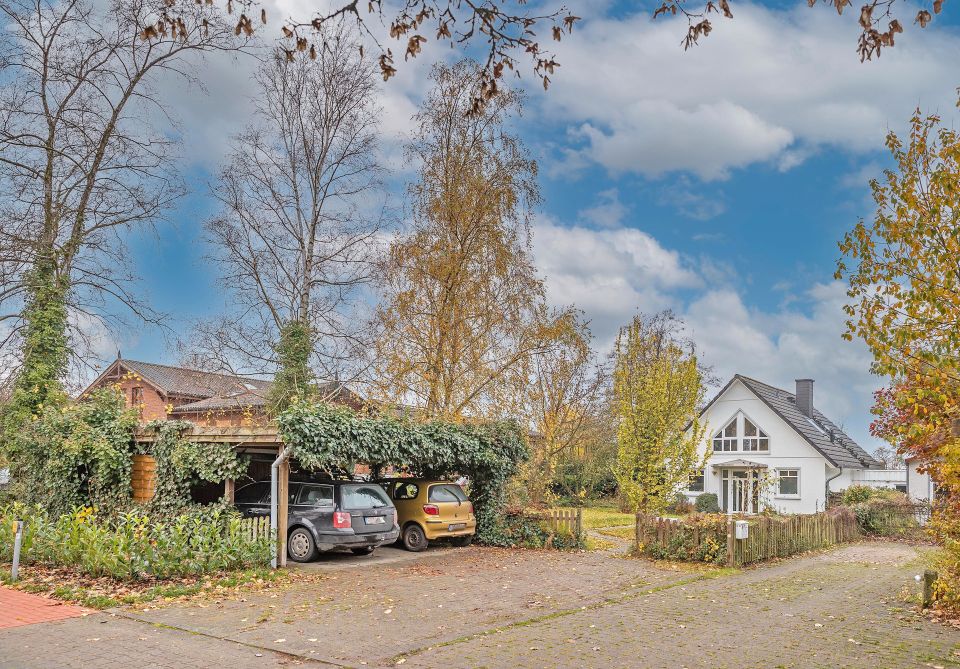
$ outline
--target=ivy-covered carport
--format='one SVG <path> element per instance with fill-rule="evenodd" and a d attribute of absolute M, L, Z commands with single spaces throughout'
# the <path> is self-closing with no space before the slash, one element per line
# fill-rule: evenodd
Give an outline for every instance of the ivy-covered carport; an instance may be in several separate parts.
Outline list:
<path fill-rule="evenodd" d="M 135 439 L 144 454 L 163 454 L 165 440 L 192 443 L 191 457 L 223 459 L 225 447 L 237 454 L 274 458 L 271 467 L 271 527 L 273 531 L 287 526 L 290 466 L 293 459 L 306 469 L 330 472 L 354 472 L 357 465 L 367 465 L 374 474 L 389 469 L 426 477 L 446 478 L 461 474 L 469 478 L 471 496 L 477 520 L 477 536 L 480 541 L 499 543 L 505 484 L 529 454 L 524 432 L 516 422 L 455 423 L 442 421 L 419 422 L 390 415 L 362 416 L 347 408 L 302 402 L 295 404 L 281 414 L 273 424 L 259 427 L 207 427 L 184 423 L 174 425 L 158 422 L 139 432 Z M 139 470 L 134 461 L 133 492 L 153 497 L 152 481 L 164 480 L 148 469 Z M 235 480 L 244 470 L 231 463 L 209 468 L 214 472 L 231 472 L 223 481 L 223 499 L 234 502 Z M 274 566 L 286 566 L 286 532 L 276 532 L 277 543 Z M 222 480 L 209 474 L 205 480 Z"/>
<path fill-rule="evenodd" d="M 272 523 L 273 529 L 287 527 L 287 486 L 290 458 L 294 457 L 305 467 L 316 470 L 353 472 L 357 464 L 367 465 L 375 474 L 391 467 L 398 471 L 438 479 L 461 475 L 469 479 L 471 496 L 477 521 L 477 537 L 481 542 L 497 543 L 505 497 L 504 485 L 530 455 L 524 432 L 516 421 L 495 421 L 468 423 L 440 421 L 417 422 L 406 418 L 386 414 L 373 416 L 361 415 L 345 407 L 302 402 L 293 405 L 278 417 L 277 426 L 283 445 L 273 469 Z M 279 532 L 277 561 L 282 566 L 286 563 L 285 533 Z"/>

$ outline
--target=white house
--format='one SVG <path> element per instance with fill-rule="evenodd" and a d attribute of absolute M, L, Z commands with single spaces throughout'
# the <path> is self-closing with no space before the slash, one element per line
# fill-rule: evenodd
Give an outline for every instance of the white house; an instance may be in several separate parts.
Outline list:
<path fill-rule="evenodd" d="M 813 379 L 796 380 L 796 392 L 792 393 L 738 374 L 703 409 L 699 419 L 708 427 L 702 448 L 709 455 L 702 475 L 694 479 L 685 494 L 692 499 L 704 492 L 715 493 L 724 512 L 753 513 L 766 506 L 784 513 L 814 513 L 824 509 L 829 492 L 842 490 L 853 483 L 861 482 L 863 470 L 882 469 L 881 465 L 813 405 Z"/>

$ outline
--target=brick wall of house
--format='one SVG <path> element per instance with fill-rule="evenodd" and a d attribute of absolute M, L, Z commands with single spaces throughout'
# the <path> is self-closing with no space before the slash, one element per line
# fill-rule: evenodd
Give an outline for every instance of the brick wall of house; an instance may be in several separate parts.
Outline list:
<path fill-rule="evenodd" d="M 169 401 L 155 389 L 144 381 L 135 377 L 131 378 L 124 377 L 120 379 L 105 379 L 100 382 L 99 387 L 110 387 L 118 384 L 124 396 L 127 408 L 133 406 L 135 399 L 139 397 L 139 403 L 142 407 L 141 416 L 144 422 L 167 418 L 166 407 Z"/>

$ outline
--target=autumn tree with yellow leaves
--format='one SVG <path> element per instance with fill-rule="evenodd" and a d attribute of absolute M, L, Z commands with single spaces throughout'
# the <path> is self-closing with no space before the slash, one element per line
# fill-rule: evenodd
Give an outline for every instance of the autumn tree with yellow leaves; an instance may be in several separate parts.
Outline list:
<path fill-rule="evenodd" d="M 609 373 L 599 362 L 591 346 L 591 332 L 581 312 L 569 311 L 563 315 L 555 345 L 534 355 L 531 361 L 529 381 L 526 385 L 522 412 L 531 428 L 531 460 L 525 464 L 522 478 L 528 503 L 536 506 L 546 504 L 551 498 L 549 488 L 554 479 L 557 466 L 573 459 L 587 460 L 612 440 L 609 411 Z M 569 491 L 576 495 L 585 494 L 585 490 Z"/>
<path fill-rule="evenodd" d="M 477 84 L 478 66 L 469 60 L 451 66 L 437 65 L 431 73 L 433 86 L 416 118 L 418 128 L 408 148 L 409 161 L 419 167 L 418 179 L 410 186 L 411 228 L 392 242 L 382 269 L 381 285 L 382 297 L 377 316 L 380 331 L 373 361 L 376 370 L 374 384 L 386 400 L 419 407 L 427 416 L 456 420 L 468 416 L 515 415 L 522 389 L 528 381 L 533 356 L 552 347 L 568 324 L 566 317 L 544 308 L 544 286 L 530 255 L 530 216 L 540 200 L 536 165 L 519 139 L 507 130 L 507 123 L 521 108 L 520 94 L 504 90 L 478 113 L 468 115 Z"/>
<path fill-rule="evenodd" d="M 704 463 L 698 451 L 706 429 L 699 419 L 698 412 L 704 398 L 704 370 L 700 364 L 693 344 L 682 336 L 682 322 L 669 312 L 661 312 L 651 316 L 636 315 L 631 323 L 621 328 L 615 344 L 613 382 L 614 410 L 618 423 L 616 476 L 621 490 L 643 521 L 663 512 L 671 498 Z"/>
<path fill-rule="evenodd" d="M 924 116 L 917 110 L 911 120 L 910 131 L 906 139 L 890 132 L 886 144 L 897 166 L 870 183 L 877 210 L 871 222 L 861 221 L 843 238 L 836 277 L 849 280 L 846 339 L 861 338 L 874 355 L 873 372 L 890 377 L 890 389 L 879 394 L 875 411 L 880 417 L 872 429 L 906 454 L 916 456 L 921 468 L 928 470 L 940 488 L 933 527 L 949 553 L 943 586 L 956 606 L 960 606 L 960 442 L 953 424 L 960 418 L 960 133 L 942 124 L 939 116 Z"/>

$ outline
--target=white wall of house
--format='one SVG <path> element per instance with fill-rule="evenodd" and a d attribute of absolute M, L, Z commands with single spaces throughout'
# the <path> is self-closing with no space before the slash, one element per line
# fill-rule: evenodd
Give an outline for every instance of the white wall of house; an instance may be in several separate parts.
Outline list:
<path fill-rule="evenodd" d="M 932 480 L 928 473 L 921 473 L 918 469 L 916 461 L 908 459 L 906 472 L 907 476 L 907 493 L 910 499 L 919 502 L 932 502 L 934 499 L 934 488 Z"/>
<path fill-rule="evenodd" d="M 899 489 L 905 492 L 907 484 L 907 470 L 905 469 L 857 469 L 849 470 L 851 473 L 851 485 L 865 485 L 878 488 L 884 488 Z"/>
<path fill-rule="evenodd" d="M 715 400 L 700 419 L 708 426 L 701 448 L 708 456 L 704 479 L 704 492 L 716 493 L 722 505 L 722 479 L 720 469 L 713 466 L 736 460 L 745 460 L 767 465 L 768 488 L 764 496 L 765 503 L 783 513 L 814 513 L 825 508 L 825 490 L 828 463 L 824 457 L 788 424 L 737 379 L 723 394 Z M 725 427 L 740 412 L 769 437 L 769 451 L 734 451 L 714 452 L 712 441 L 714 435 Z M 780 495 L 777 477 L 778 470 L 799 470 L 798 495 Z M 687 496 L 693 500 L 700 492 L 687 491 Z M 845 468 L 846 481 L 849 485 L 849 473 Z M 840 489 L 831 484 L 831 489 Z"/>

